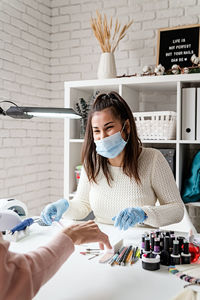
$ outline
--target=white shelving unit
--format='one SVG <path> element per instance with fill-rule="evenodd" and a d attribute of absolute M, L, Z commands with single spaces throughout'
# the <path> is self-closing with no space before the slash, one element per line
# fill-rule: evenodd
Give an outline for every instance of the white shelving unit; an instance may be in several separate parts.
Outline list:
<path fill-rule="evenodd" d="M 101 80 L 95 80 L 79 81 L 65 82 L 65 107 L 71 107 L 75 108 L 75 104 L 81 96 L 86 100 L 90 99 L 97 89 L 98 91 L 105 92 L 116 91 L 124 98 L 131 108 L 133 112 L 142 111 L 158 111 L 162 110 L 177 111 L 176 140 L 169 140 L 165 141 L 161 140 L 142 140 L 144 146 L 152 146 L 156 148 L 172 148 L 176 149 L 176 182 L 179 189 L 181 190 L 182 180 L 187 162 L 191 151 L 195 151 L 200 149 L 200 140 L 181 140 L 181 91 L 182 87 L 196 86 L 200 86 L 200 74 L 189 74 L 187 75 L 151 76 L 120 78 Z M 65 135 L 64 170 L 64 195 L 67 199 L 75 191 L 76 186 L 74 170 L 76 165 L 80 164 L 81 160 L 81 147 L 84 139 L 79 139 L 80 127 L 80 120 L 71 120 L 65 119 Z"/>

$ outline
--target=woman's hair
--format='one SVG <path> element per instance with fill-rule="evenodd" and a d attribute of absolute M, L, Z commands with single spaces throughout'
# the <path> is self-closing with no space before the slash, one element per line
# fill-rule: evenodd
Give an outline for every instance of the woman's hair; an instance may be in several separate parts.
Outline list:
<path fill-rule="evenodd" d="M 96 153 L 96 147 L 93 136 L 92 123 L 92 118 L 95 112 L 105 110 L 103 109 L 109 108 L 113 114 L 115 118 L 119 119 L 123 125 L 126 120 L 129 120 L 130 124 L 130 134 L 128 134 L 125 127 L 124 131 L 128 140 L 125 147 L 125 151 L 123 165 L 123 172 L 128 176 L 135 179 L 138 184 L 140 181 L 138 170 L 138 159 L 141 149 L 140 150 L 141 142 L 137 134 L 136 126 L 134 120 L 133 115 L 129 107 L 125 101 L 117 92 L 111 92 L 107 94 L 99 94 L 93 104 L 90 112 L 88 118 L 85 136 L 85 138 L 82 149 L 82 163 L 84 167 L 89 180 L 95 182 L 95 183 L 101 167 L 109 185 L 112 179 L 113 180 L 112 176 L 109 170 L 107 158 L 106 158 Z"/>

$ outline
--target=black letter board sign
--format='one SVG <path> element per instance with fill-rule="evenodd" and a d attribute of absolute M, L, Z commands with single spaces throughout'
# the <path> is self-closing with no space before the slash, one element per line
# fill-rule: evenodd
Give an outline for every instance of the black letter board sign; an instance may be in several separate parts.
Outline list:
<path fill-rule="evenodd" d="M 171 69 L 172 65 L 175 64 L 179 65 L 181 67 L 188 67 L 192 66 L 191 57 L 194 53 L 196 56 L 200 56 L 200 24 L 196 25 L 179 27 L 171 28 L 160 29 L 158 33 L 157 61 L 157 65 L 161 64 L 165 67 L 165 71 Z"/>

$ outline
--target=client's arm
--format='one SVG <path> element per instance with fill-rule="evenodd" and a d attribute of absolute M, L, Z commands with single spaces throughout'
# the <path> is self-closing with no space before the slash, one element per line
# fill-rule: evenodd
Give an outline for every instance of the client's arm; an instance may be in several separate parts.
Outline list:
<path fill-rule="evenodd" d="M 89 221 L 77 225 L 73 225 L 66 228 L 61 232 L 49 243 L 45 246 L 39 248 L 26 254 L 19 254 L 8 251 L 9 246 L 9 242 L 5 241 L 0 232 L 0 300 L 15 300 L 13 299 L 27 300 L 32 299 L 42 285 L 49 280 L 72 253 L 74 250 L 74 244 L 79 244 L 93 242 L 99 242 L 102 249 L 104 243 L 109 248 L 111 248 L 107 235 L 101 232 L 97 225 L 93 221 Z"/>

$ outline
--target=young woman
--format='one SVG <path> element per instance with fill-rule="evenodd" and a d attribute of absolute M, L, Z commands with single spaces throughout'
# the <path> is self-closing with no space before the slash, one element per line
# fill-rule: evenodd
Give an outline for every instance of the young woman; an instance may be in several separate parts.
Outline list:
<path fill-rule="evenodd" d="M 182 201 L 171 170 L 166 160 L 159 150 L 148 148 L 143 148 L 137 135 L 137 131 L 132 112 L 127 104 L 121 96 L 115 92 L 105 94 L 100 94 L 96 99 L 91 110 L 88 120 L 82 152 L 82 159 L 83 167 L 76 195 L 72 201 L 61 199 L 53 203 L 46 206 L 41 215 L 44 221 L 50 225 L 53 217 L 58 221 L 66 210 L 66 217 L 77 219 L 85 218 L 92 210 L 96 218 L 96 221 L 109 224 L 113 224 L 121 229 L 125 230 L 139 223 L 143 223 L 150 226 L 158 227 L 178 222 L 183 218 L 184 210 Z M 157 199 L 160 205 L 156 205 Z"/>

